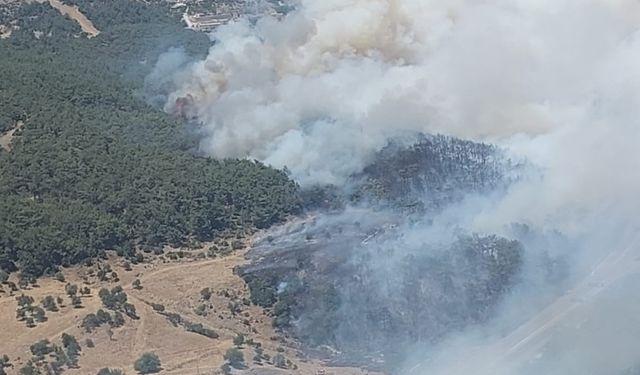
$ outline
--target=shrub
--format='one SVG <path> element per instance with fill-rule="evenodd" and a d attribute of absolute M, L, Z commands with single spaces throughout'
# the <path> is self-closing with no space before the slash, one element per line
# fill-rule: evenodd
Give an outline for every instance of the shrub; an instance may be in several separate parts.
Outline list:
<path fill-rule="evenodd" d="M 124 373 L 122 370 L 118 369 L 102 368 L 104 369 L 99 370 L 97 374 L 98 375 L 124 375 Z"/>
<path fill-rule="evenodd" d="M 71 297 L 71 301 L 74 308 L 82 308 L 82 301 L 80 297 L 76 295 L 72 295 Z"/>
<path fill-rule="evenodd" d="M 244 367 L 244 356 L 241 350 L 240 350 L 236 348 L 231 348 L 225 353 L 224 358 L 227 362 L 228 360 L 229 365 L 237 369 L 245 368 Z"/>
<path fill-rule="evenodd" d="M 125 303 L 123 306 L 124 313 L 132 319 L 137 320 L 138 318 L 136 309 L 134 305 L 129 303 Z"/>
<path fill-rule="evenodd" d="M 65 287 L 65 292 L 71 297 L 75 296 L 78 292 L 78 288 L 77 285 L 73 284 L 67 284 Z"/>
<path fill-rule="evenodd" d="M 286 359 L 283 354 L 278 353 L 273 358 L 273 363 L 276 367 L 283 368 L 288 368 Z"/>
<path fill-rule="evenodd" d="M 26 365 L 20 369 L 20 375 L 40 375 L 41 373 L 35 365 L 33 361 L 31 360 L 29 361 L 28 361 Z"/>
<path fill-rule="evenodd" d="M 195 324 L 191 323 L 183 323 L 183 324 L 188 332 L 191 332 L 199 334 L 214 339 L 219 337 L 219 335 L 214 331 L 210 329 L 205 327 L 201 324 L 199 323 Z"/>
<path fill-rule="evenodd" d="M 123 290 L 121 286 L 117 286 L 110 290 L 104 288 L 99 291 L 99 296 L 104 306 L 108 309 L 116 311 L 123 308 L 127 301 L 127 295 Z"/>
<path fill-rule="evenodd" d="M 241 334 L 238 334 L 233 340 L 233 344 L 238 347 L 240 347 L 244 344 L 245 340 L 245 336 Z"/>
<path fill-rule="evenodd" d="M 206 310 L 206 306 L 203 304 L 199 304 L 194 310 L 195 314 L 201 316 L 206 316 L 207 314 Z"/>
<path fill-rule="evenodd" d="M 211 288 L 205 288 L 200 291 L 200 292 L 202 299 L 206 301 L 210 300 L 212 293 L 210 289 Z"/>
<path fill-rule="evenodd" d="M 134 369 L 142 374 L 147 374 L 159 372 L 161 368 L 161 362 L 158 356 L 154 353 L 149 352 L 143 354 L 134 364 Z"/>

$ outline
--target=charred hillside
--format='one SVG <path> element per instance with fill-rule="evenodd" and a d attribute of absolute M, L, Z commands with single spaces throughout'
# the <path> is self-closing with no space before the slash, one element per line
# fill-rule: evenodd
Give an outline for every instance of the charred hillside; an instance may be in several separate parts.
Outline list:
<path fill-rule="evenodd" d="M 316 195 L 332 213 L 320 212 L 311 217 L 268 232 L 251 251 L 249 264 L 237 270 L 249 285 L 254 303 L 271 309 L 275 326 L 291 333 L 311 348 L 322 348 L 333 360 L 372 364 L 381 362 L 391 368 L 411 343 L 434 343 L 450 332 L 487 320 L 502 297 L 515 284 L 522 261 L 523 248 L 519 242 L 489 234 L 483 235 L 461 232 L 444 234 L 431 223 L 437 212 L 469 195 L 490 192 L 508 184 L 506 174 L 512 168 L 495 147 L 446 137 L 424 137 L 411 146 L 390 145 L 380 153 L 374 162 L 351 180 L 353 187 L 320 189 Z"/>

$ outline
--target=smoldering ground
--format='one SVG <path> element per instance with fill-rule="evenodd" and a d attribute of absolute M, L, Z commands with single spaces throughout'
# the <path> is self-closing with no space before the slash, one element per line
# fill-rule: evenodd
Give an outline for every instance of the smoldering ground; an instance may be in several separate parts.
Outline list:
<path fill-rule="evenodd" d="M 165 109 L 172 111 L 188 97 L 188 112 L 199 122 L 203 136 L 200 148 L 213 157 L 248 157 L 288 170 L 303 187 L 319 184 L 343 185 L 370 164 L 391 139 L 419 133 L 438 133 L 497 144 L 513 159 L 526 159 L 531 168 L 498 194 L 462 200 L 428 220 L 417 220 L 399 226 L 402 238 L 413 238 L 417 244 L 433 243 L 434 219 L 441 234 L 466 233 L 495 234 L 514 239 L 513 223 L 525 225 L 536 234 L 561 233 L 562 240 L 549 247 L 535 240 L 526 245 L 520 284 L 506 295 L 493 319 L 481 327 L 464 328 L 440 350 L 428 344 L 413 349 L 408 368 L 427 374 L 435 366 L 450 374 L 451 353 L 464 353 L 473 335 L 474 347 L 486 345 L 536 316 L 557 295 L 540 286 L 536 268 L 528 262 L 545 247 L 565 257 L 569 268 L 565 293 L 572 297 L 572 285 L 588 285 L 576 291 L 593 295 L 588 283 L 595 268 L 607 270 L 607 275 L 633 259 L 639 202 L 636 196 L 640 186 L 639 109 L 640 89 L 640 3 L 632 0 L 525 0 L 510 1 L 360 0 L 301 1 L 283 20 L 264 18 L 255 23 L 242 20 L 215 30 L 208 58 L 172 69 Z M 602 367 L 592 366 L 594 346 L 571 344 L 591 342 L 580 335 L 601 332 L 584 328 L 579 335 L 567 335 L 556 344 L 545 334 L 556 355 L 546 362 L 546 373 L 602 373 Z M 612 371 L 631 364 L 634 355 L 618 356 L 621 345 L 628 349 L 637 337 L 632 334 L 600 351 L 602 360 Z M 584 306 L 599 306 L 612 283 L 625 290 L 631 284 L 607 279 L 595 298 L 586 298 Z M 621 298 L 598 314 L 615 317 L 634 306 Z M 570 313 L 567 318 L 542 320 L 541 325 L 554 331 L 557 321 L 573 322 Z M 504 364 L 507 373 L 515 373 L 532 358 L 519 358 L 516 367 Z M 616 318 L 615 330 L 633 323 Z M 488 351 L 485 356 L 495 355 L 499 367 L 503 357 Z M 425 251 L 426 246 L 414 246 L 412 252 Z M 567 302 L 571 311 L 586 311 Z M 385 278 L 394 273 L 385 267 Z M 531 350 L 534 358 L 543 351 Z"/>

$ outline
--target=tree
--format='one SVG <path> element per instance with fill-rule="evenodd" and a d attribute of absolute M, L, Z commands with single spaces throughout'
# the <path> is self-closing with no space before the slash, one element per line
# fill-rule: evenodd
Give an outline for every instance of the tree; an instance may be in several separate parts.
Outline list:
<path fill-rule="evenodd" d="M 67 351 L 68 356 L 71 357 L 76 357 L 80 354 L 81 348 L 77 340 L 74 336 L 64 333 L 62 335 L 62 342 L 63 346 Z"/>
<path fill-rule="evenodd" d="M 36 306 L 31 309 L 31 313 L 33 318 L 38 322 L 43 322 L 47 321 L 47 318 L 45 312 L 42 308 Z"/>
<path fill-rule="evenodd" d="M 0 284 L 7 282 L 9 278 L 9 274 L 5 271 L 1 269 L 0 270 Z"/>
<path fill-rule="evenodd" d="M 134 369 L 141 374 L 147 374 L 159 372 L 161 368 L 161 362 L 158 356 L 154 353 L 149 352 L 143 354 L 134 364 Z"/>
<path fill-rule="evenodd" d="M 78 286 L 74 284 L 67 284 L 65 287 L 65 292 L 71 297 L 75 296 L 78 292 Z"/>
<path fill-rule="evenodd" d="M 231 366 L 237 369 L 240 369 L 245 367 L 244 362 L 244 356 L 242 352 L 242 351 L 237 348 L 231 348 L 226 351 L 224 358 L 229 364 Z"/>
<path fill-rule="evenodd" d="M 71 301 L 74 308 L 82 308 L 82 301 L 80 297 L 76 295 L 72 295 L 71 297 Z"/>
<path fill-rule="evenodd" d="M 44 358 L 45 356 L 53 351 L 53 347 L 50 347 L 50 343 L 48 339 L 43 339 L 33 344 L 30 348 L 31 352 L 35 357 L 40 358 Z"/>
<path fill-rule="evenodd" d="M 54 345 L 53 348 L 53 355 L 54 361 L 50 362 L 50 365 L 53 371 L 53 373 L 57 374 L 61 373 L 62 367 L 66 365 L 71 367 L 75 366 L 77 361 L 69 356 L 60 346 Z"/>
<path fill-rule="evenodd" d="M 20 369 L 20 375 L 41 375 L 41 373 L 36 366 L 32 360 L 29 360 L 25 366 Z"/>
<path fill-rule="evenodd" d="M 137 315 L 136 309 L 134 305 L 130 303 L 126 303 L 123 305 L 123 309 L 124 313 L 132 319 L 136 320 L 140 318 Z"/>
<path fill-rule="evenodd" d="M 81 322 L 81 327 L 83 327 L 87 333 L 91 333 L 93 330 L 101 325 L 101 321 L 98 318 L 96 314 L 90 313 L 84 317 L 82 323 Z"/>
<path fill-rule="evenodd" d="M 141 282 L 139 279 L 135 279 L 132 284 L 133 288 L 137 290 L 138 290 L 142 289 Z"/>
<path fill-rule="evenodd" d="M 22 294 L 21 296 L 16 297 L 17 303 L 18 301 L 18 306 L 22 307 L 27 306 L 31 306 L 29 305 L 33 304 L 34 300 L 32 297 Z"/>
<path fill-rule="evenodd" d="M 41 302 L 41 303 L 45 310 L 49 311 L 54 312 L 58 311 L 58 308 L 56 304 L 55 299 L 51 296 L 46 296 Z"/>

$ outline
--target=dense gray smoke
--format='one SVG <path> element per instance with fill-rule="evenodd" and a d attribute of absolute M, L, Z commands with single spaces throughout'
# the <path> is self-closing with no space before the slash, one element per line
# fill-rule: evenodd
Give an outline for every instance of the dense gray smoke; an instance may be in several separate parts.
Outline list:
<path fill-rule="evenodd" d="M 546 335 L 556 324 L 577 319 L 605 322 L 607 316 L 619 316 L 621 311 L 633 311 L 638 301 L 619 298 L 630 284 L 625 275 L 635 273 L 635 234 L 638 228 L 640 177 L 640 123 L 640 3 L 633 0 L 330 0 L 324 1 L 300 0 L 294 11 L 281 20 L 264 18 L 254 23 L 242 20 L 220 28 L 212 34 L 213 44 L 206 60 L 187 64 L 172 75 L 165 108 L 201 122 L 204 137 L 200 149 L 215 157 L 247 157 L 288 169 L 301 185 L 329 184 L 344 185 L 372 164 L 392 139 L 417 139 L 416 133 L 443 134 L 499 145 L 512 160 L 527 160 L 527 168 L 518 169 L 518 176 L 492 193 L 475 191 L 434 212 L 398 223 L 393 248 L 403 247 L 402 256 L 429 249 L 430 256 L 453 243 L 460 233 L 496 234 L 520 240 L 526 246 L 519 284 L 502 303 L 495 320 L 472 329 L 466 327 L 437 349 L 422 343 L 414 347 L 404 374 L 455 374 L 484 373 L 479 363 L 487 366 L 486 373 L 602 374 L 631 364 L 634 354 L 608 342 L 596 367 L 591 359 L 599 338 L 612 340 L 599 329 L 563 328 Z M 571 286 L 546 315 L 534 313 L 552 298 L 537 288 L 541 279 L 530 260 L 540 260 L 541 248 L 569 260 Z M 405 260 L 389 261 L 380 270 L 381 277 L 389 277 Z M 184 59 L 174 52 L 159 69 L 184 64 Z M 619 345 L 637 345 L 639 338 L 626 332 Z M 388 240 L 383 236 L 378 244 L 362 246 L 363 251 L 386 248 Z M 456 353 L 473 364 L 453 367 Z M 612 301 L 609 309 L 589 310 L 602 301 Z M 613 330 L 624 330 L 628 323 L 617 319 Z M 551 344 L 555 355 L 543 354 Z M 601 292 L 614 284 L 612 295 Z M 536 235 L 524 235 L 520 227 Z M 375 270 L 380 264 L 368 263 Z"/>

